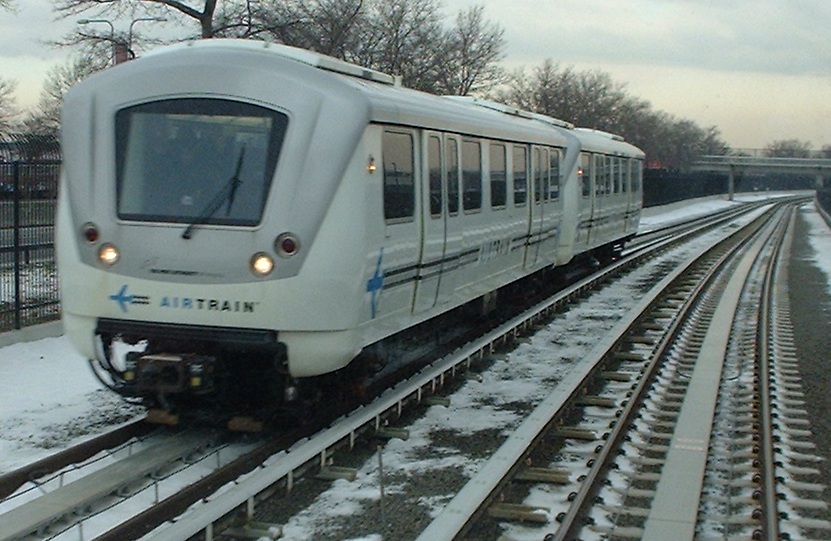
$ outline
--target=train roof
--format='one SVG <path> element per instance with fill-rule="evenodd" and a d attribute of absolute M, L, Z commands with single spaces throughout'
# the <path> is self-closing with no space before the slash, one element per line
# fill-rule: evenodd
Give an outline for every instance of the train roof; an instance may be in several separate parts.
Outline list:
<path fill-rule="evenodd" d="M 342 103 L 355 111 L 364 111 L 368 122 L 441 130 L 467 135 L 558 146 L 570 146 L 578 142 L 585 150 L 615 154 L 644 155 L 640 150 L 612 134 L 575 127 L 568 122 L 498 103 L 471 97 L 442 97 L 403 87 L 400 78 L 310 51 L 284 45 L 252 40 L 228 39 L 210 39 L 193 41 L 164 47 L 147 53 L 140 58 L 104 71 L 89 80 L 101 78 L 101 87 L 106 87 L 122 73 L 143 73 L 149 96 L 158 84 L 151 75 L 154 69 L 169 69 L 177 66 L 183 79 L 197 74 L 212 84 L 216 82 L 207 71 L 215 69 L 222 79 L 222 70 L 242 66 L 252 70 L 285 71 L 292 80 L 314 87 L 316 95 Z M 238 95 L 246 95 L 245 87 L 236 86 Z"/>
<path fill-rule="evenodd" d="M 153 50 L 142 56 L 144 58 L 173 53 L 184 49 L 221 48 L 225 50 L 236 50 L 248 52 L 261 51 L 287 58 L 327 71 L 360 78 L 390 85 L 400 85 L 401 79 L 376 70 L 363 67 L 312 51 L 286 45 L 254 40 L 230 39 L 211 39 L 190 41 Z"/>
<path fill-rule="evenodd" d="M 574 132 L 582 147 L 585 150 L 615 155 L 624 155 L 644 158 L 644 153 L 638 148 L 625 141 L 622 136 L 595 129 L 585 128 L 575 128 Z"/>
<path fill-rule="evenodd" d="M 574 141 L 567 128 L 567 123 L 530 113 L 525 115 L 509 114 L 494 108 L 482 107 L 480 102 L 450 99 L 403 87 L 399 78 L 310 51 L 278 44 L 250 40 L 228 39 L 196 40 L 161 48 L 146 54 L 128 64 L 144 64 L 149 69 L 151 64 L 162 65 L 187 58 L 222 57 L 222 62 L 241 63 L 260 64 L 265 70 L 293 64 L 292 72 L 304 75 L 322 95 L 338 100 L 346 100 L 358 107 L 366 107 L 371 122 L 444 130 L 465 135 L 487 137 L 560 146 L 568 145 Z"/>

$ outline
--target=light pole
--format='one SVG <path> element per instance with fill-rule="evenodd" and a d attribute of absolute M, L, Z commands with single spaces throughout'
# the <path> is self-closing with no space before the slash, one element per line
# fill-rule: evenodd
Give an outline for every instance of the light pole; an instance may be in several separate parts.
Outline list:
<path fill-rule="evenodd" d="M 111 56 L 113 64 L 115 63 L 116 49 L 116 45 L 114 35 L 115 33 L 114 26 L 111 21 L 104 19 L 81 19 L 76 22 L 80 25 L 85 25 L 89 24 L 100 23 L 107 24 L 110 28 L 110 32 L 108 40 L 111 44 L 112 50 Z"/>
<path fill-rule="evenodd" d="M 127 45 L 128 49 L 132 54 L 132 44 L 133 28 L 136 23 L 141 22 L 164 22 L 168 19 L 161 17 L 143 17 L 139 18 L 133 19 L 129 27 Z"/>
<path fill-rule="evenodd" d="M 113 48 L 112 57 L 113 64 L 117 64 L 130 59 L 135 56 L 132 50 L 133 26 L 139 22 L 163 22 L 168 19 L 161 17 L 141 17 L 132 20 L 129 26 L 127 38 L 126 42 L 116 42 L 114 25 L 111 21 L 104 19 L 82 19 L 77 22 L 82 25 L 96 23 L 103 23 L 109 25 L 110 29 L 110 34 L 108 39 L 111 43 Z"/>

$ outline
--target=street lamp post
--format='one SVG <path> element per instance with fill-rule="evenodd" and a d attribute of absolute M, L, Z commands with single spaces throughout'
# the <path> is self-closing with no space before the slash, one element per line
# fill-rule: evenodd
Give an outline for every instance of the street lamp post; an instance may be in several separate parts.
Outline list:
<path fill-rule="evenodd" d="M 161 17 L 143 17 L 141 18 L 137 18 L 132 20 L 128 31 L 128 37 L 127 44 L 128 50 L 132 51 L 132 44 L 133 28 L 136 23 L 141 22 L 164 22 L 168 19 Z"/>
<path fill-rule="evenodd" d="M 168 19 L 161 17 L 141 17 L 132 20 L 129 26 L 126 43 L 121 41 L 117 42 L 115 38 L 115 30 L 112 22 L 105 19 L 82 19 L 77 22 L 82 25 L 96 23 L 103 23 L 109 25 L 110 29 L 110 35 L 108 39 L 111 43 L 113 48 L 112 57 L 113 64 L 117 64 L 126 61 L 135 56 L 132 50 L 133 26 L 139 22 L 163 22 Z"/>
<path fill-rule="evenodd" d="M 84 25 L 98 23 L 106 24 L 109 26 L 110 30 L 108 41 L 110 41 L 112 49 L 111 57 L 113 63 L 115 63 L 116 49 L 116 44 L 114 35 L 115 31 L 114 26 L 111 21 L 104 19 L 81 19 L 77 21 L 79 25 Z"/>

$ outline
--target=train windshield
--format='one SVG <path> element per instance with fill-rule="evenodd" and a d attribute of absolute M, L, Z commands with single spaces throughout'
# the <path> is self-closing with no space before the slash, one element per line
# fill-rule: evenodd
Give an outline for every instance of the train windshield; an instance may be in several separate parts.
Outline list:
<path fill-rule="evenodd" d="M 120 110 L 116 116 L 117 209 L 120 219 L 182 223 L 252 226 L 260 222 L 288 122 L 285 114 L 259 106 L 222 99 L 172 99 L 143 104 Z"/>

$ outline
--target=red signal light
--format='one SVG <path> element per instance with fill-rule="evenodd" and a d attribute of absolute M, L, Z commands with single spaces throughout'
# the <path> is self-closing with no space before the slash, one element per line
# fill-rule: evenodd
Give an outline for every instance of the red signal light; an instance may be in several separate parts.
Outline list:
<path fill-rule="evenodd" d="M 89 222 L 83 225 L 82 234 L 84 238 L 88 243 L 93 244 L 99 240 L 100 236 L 99 230 L 95 224 Z"/>
<path fill-rule="evenodd" d="M 275 242 L 275 250 L 278 255 L 285 258 L 294 256 L 300 250 L 300 241 L 294 234 L 286 232 L 278 236 Z"/>

